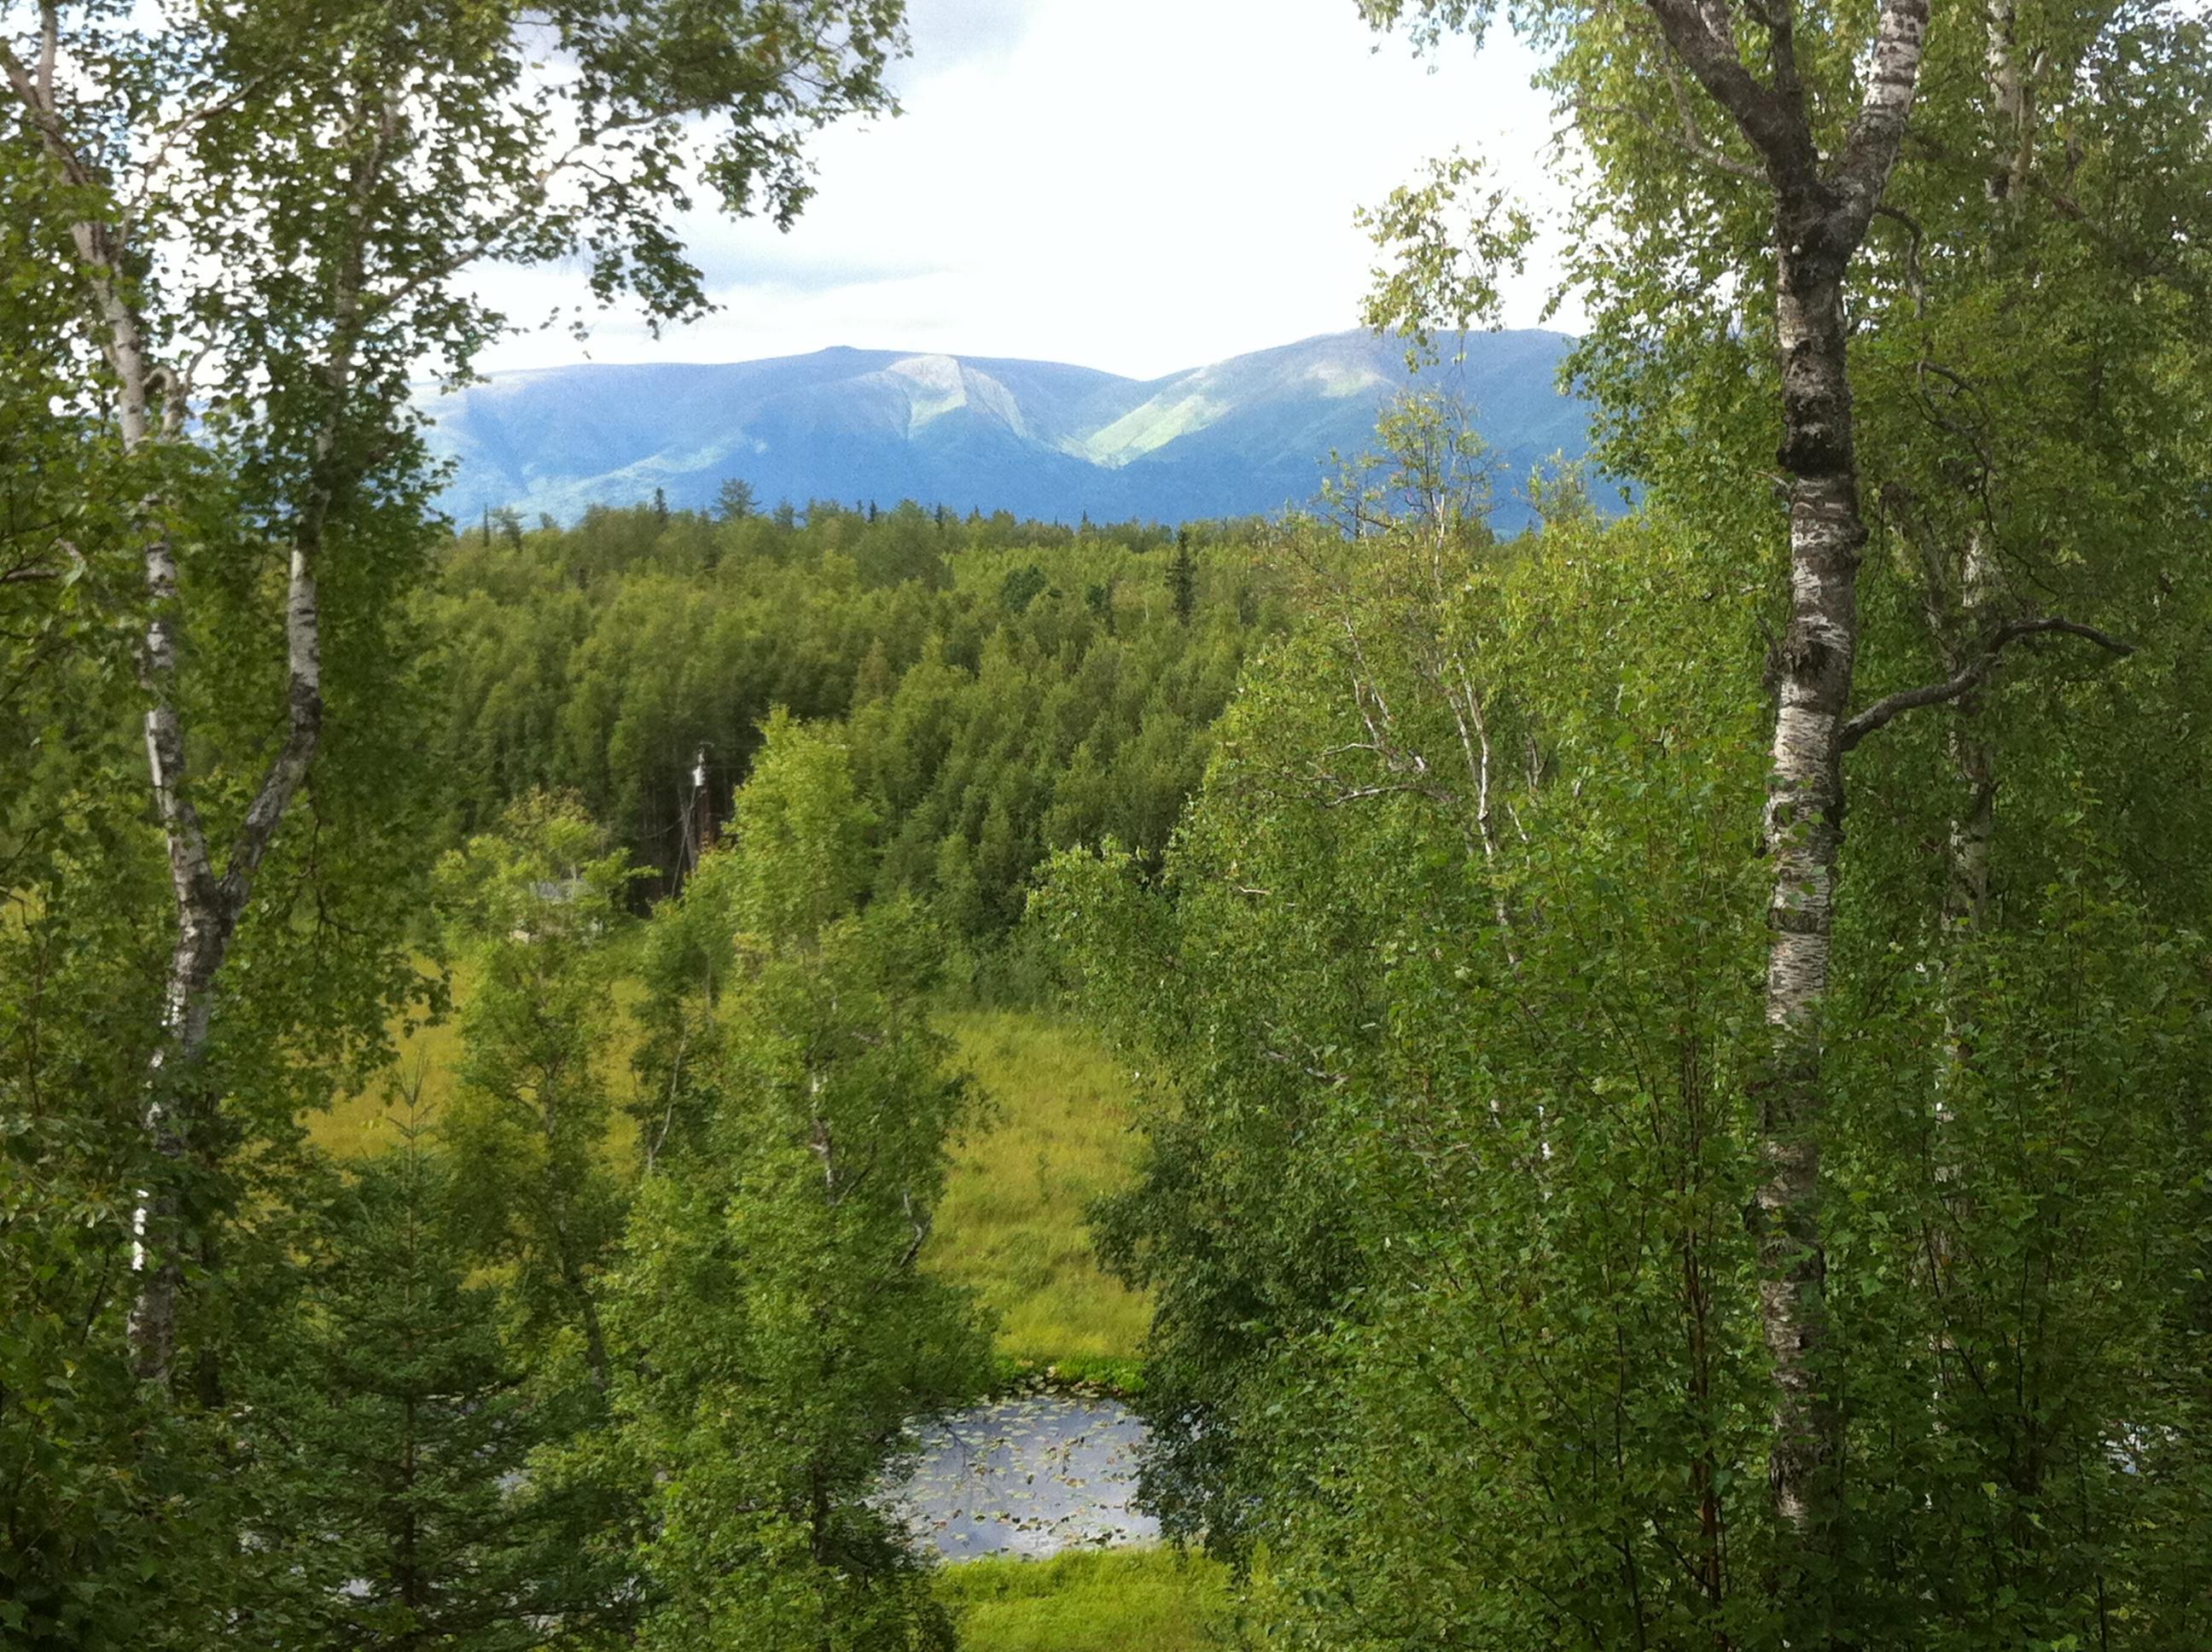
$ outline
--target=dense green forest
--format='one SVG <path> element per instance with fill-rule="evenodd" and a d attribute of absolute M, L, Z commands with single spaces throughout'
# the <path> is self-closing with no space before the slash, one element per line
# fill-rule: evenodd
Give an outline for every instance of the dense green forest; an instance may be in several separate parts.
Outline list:
<path fill-rule="evenodd" d="M 1178 1533 L 1261 1565 L 1278 1624 L 1321 1646 L 1765 1641 L 1755 1580 L 1781 1542 L 1755 1463 L 1765 1425 L 1756 1278 L 1756 994 L 1764 932 L 1752 841 L 1759 796 L 1757 604 L 1731 552 L 1660 516 L 1461 554 L 1440 589 L 1425 534 L 1341 559 L 1285 653 L 1248 679 L 1164 884 L 1115 857 L 1063 856 L 1047 911 L 1087 971 L 1090 999 L 1158 1081 L 1144 1181 L 1109 1212 L 1109 1254 L 1157 1295 L 1146 1406 L 1158 1429 L 1147 1486 Z M 2178 674 L 2058 666 L 1986 708 L 2031 805 L 2008 813 L 1972 946 L 1945 928 L 1948 754 L 1934 720 L 1887 743 L 1855 770 L 1853 917 L 1837 931 L 1840 1034 L 1829 1043 L 1827 1291 L 1838 1309 L 1821 1381 L 1844 1417 L 1850 1514 L 1826 1534 L 1825 1585 L 1859 1644 L 1927 1644 L 1946 1620 L 2018 1644 L 2061 1644 L 2086 1613 L 2172 1646 L 2202 1634 L 2207 1205 L 2205 865 L 2203 765 L 2205 610 L 2196 606 L 2161 644 Z M 1352 677 L 1361 696 L 1311 689 Z"/>
<path fill-rule="evenodd" d="M 807 145 L 830 123 L 892 112 L 898 3 L 520 8 L 250 4 L 0 10 L 0 1647 L 901 1651 L 1255 1644 L 1345 1651 L 2212 1649 L 2212 30 L 2185 8 L 1908 0 L 1515 9 L 1576 153 L 1557 157 L 1561 286 L 1589 319 L 1566 369 L 1599 409 L 1597 459 L 1637 500 L 1608 519 L 1575 474 L 1501 477 L 1472 410 L 1427 394 L 1395 404 L 1310 514 L 1237 525 L 1062 526 L 903 504 L 610 501 L 572 525 L 441 518 L 419 390 L 466 381 L 516 324 L 485 296 L 501 265 L 558 265 L 665 325 L 700 317 L 714 287 L 671 229 L 696 193 L 789 228 L 816 188 Z M 1078 1351 L 1147 1424 L 1141 1488 L 1170 1550 L 943 1566 L 890 1492 L 927 1424 Z M 1419 335 L 1492 321 L 1540 228 L 1477 157 L 1455 156 L 1364 215 L 1384 258 L 1368 319 Z M 1368 22 L 1443 52 L 1502 19 L 1462 0 L 1358 0 Z M 1091 1246 L 1121 1284 L 1109 1315 L 1075 1313 Z M 1525 489 L 1534 525 L 1509 539 L 1487 526 L 1501 488 Z M 1082 1113 L 1079 1175 L 1043 1125 Z M 962 1050 L 986 1012 L 1003 1035 L 989 1062 Z"/>
<path fill-rule="evenodd" d="M 945 518 L 908 502 L 885 512 L 817 503 L 805 509 L 705 517 L 647 507 L 592 511 L 572 531 L 489 527 L 453 546 L 421 619 L 435 647 L 443 714 L 433 751 L 459 835 L 486 827 L 511 800 L 540 788 L 574 793 L 666 891 L 697 850 L 701 756 L 708 802 L 746 774 L 769 711 L 841 721 L 871 827 L 872 893 L 907 890 L 928 902 L 954 936 L 980 945 L 998 941 L 1021 915 L 1029 872 L 1049 851 L 1113 837 L 1156 861 L 1206 764 L 1208 729 L 1231 696 L 1248 653 L 1285 624 L 1282 599 L 1253 530 L 1066 529 L 998 517 Z"/>

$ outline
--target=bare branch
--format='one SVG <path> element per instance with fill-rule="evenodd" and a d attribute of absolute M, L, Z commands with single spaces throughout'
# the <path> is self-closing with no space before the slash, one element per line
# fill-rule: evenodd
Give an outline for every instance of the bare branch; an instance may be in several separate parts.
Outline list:
<path fill-rule="evenodd" d="M 1446 806 L 1455 806 L 1460 799 L 1448 789 L 1417 782 L 1399 783 L 1379 783 L 1351 787 L 1316 799 L 1317 805 L 1323 808 L 1334 808 L 1379 797 L 1412 794 Z"/>
<path fill-rule="evenodd" d="M 1875 216 L 1887 217 L 1904 227 L 1909 235 L 1903 272 L 1906 288 L 1914 303 L 1916 319 L 1924 320 L 1927 313 L 1927 297 L 1921 263 L 1921 254 L 1925 238 L 1923 228 L 1911 214 L 1884 202 L 1875 208 Z"/>
<path fill-rule="evenodd" d="M 902 1252 L 896 1267 L 902 1272 L 913 1265 L 927 1242 L 933 1226 L 932 1219 L 926 1208 L 921 1214 L 915 1212 L 910 1190 L 902 1188 L 901 1196 L 902 1211 L 911 1228 L 912 1238 Z"/>
<path fill-rule="evenodd" d="M 1293 1069 L 1304 1076 L 1334 1088 L 1340 1087 L 1350 1081 L 1351 1074 L 1316 1066 L 1280 1051 L 1263 1046 L 1258 1052 L 1263 1059 Z"/>
<path fill-rule="evenodd" d="M 1954 700 L 1973 689 L 1990 676 L 2003 649 L 2012 642 L 2033 635 L 2057 634 L 2083 638 L 2122 658 L 2136 653 L 2135 646 L 2094 627 L 2054 616 L 2011 623 L 1996 630 L 1981 654 L 1947 681 L 1893 694 L 1847 721 L 1838 733 L 1838 753 L 1848 753 L 1864 738 L 1909 710 Z"/>

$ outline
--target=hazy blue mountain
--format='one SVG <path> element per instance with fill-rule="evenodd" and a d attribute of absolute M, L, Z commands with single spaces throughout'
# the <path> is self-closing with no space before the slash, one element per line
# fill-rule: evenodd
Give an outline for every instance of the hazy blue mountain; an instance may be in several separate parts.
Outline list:
<path fill-rule="evenodd" d="M 711 506 L 724 478 L 743 477 L 761 501 L 917 501 L 1055 519 L 1184 519 L 1267 513 L 1313 498 L 1332 450 L 1348 455 L 1370 448 L 1378 408 L 1410 381 L 1399 342 L 1358 331 L 1326 335 L 1146 382 L 1064 364 L 835 348 L 804 356 L 721 365 L 588 365 L 501 374 L 433 404 L 434 445 L 459 465 L 444 505 L 463 522 L 500 506 L 571 521 L 589 504 L 634 504 L 660 489 L 676 507 Z M 1419 377 L 1464 397 L 1515 483 L 1556 452 L 1579 458 L 1588 443 L 1587 408 L 1555 386 L 1566 336 L 1534 331 L 1469 336 L 1464 360 L 1426 368 Z M 1507 502 L 1500 524 L 1517 524 L 1526 511 Z"/>

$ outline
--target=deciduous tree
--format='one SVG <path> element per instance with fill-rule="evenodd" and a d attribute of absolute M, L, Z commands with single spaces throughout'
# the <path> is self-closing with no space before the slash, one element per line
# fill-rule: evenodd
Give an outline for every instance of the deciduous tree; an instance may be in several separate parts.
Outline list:
<path fill-rule="evenodd" d="M 856 855 L 865 820 L 853 802 L 847 755 L 832 734 L 777 719 L 757 774 L 738 796 L 733 845 L 714 853 L 663 920 L 684 929 L 658 981 L 683 1029 L 684 1120 L 661 1141 L 631 1221 L 614 1321 L 624 1357 L 616 1391 L 625 1449 L 653 1476 L 651 1536 L 639 1557 L 658 1590 L 645 1641 L 668 1649 L 816 1647 L 891 1652 L 951 1646 L 950 1626 L 881 1491 L 912 1418 L 972 1391 L 988 1345 L 964 1295 L 917 1268 L 967 1096 L 926 1015 L 938 943 L 909 902 L 884 901 L 854 915 L 854 883 L 821 864 L 825 854 Z"/>
<path fill-rule="evenodd" d="M 631 294 L 659 320 L 698 313 L 706 296 L 665 220 L 690 159 L 723 204 L 789 224 L 811 191 L 801 143 L 825 121 L 889 106 L 882 71 L 902 39 L 897 0 L 846 5 L 769 3 L 719 15 L 584 6 L 483 10 L 425 3 L 337 13 L 281 3 L 224 9 L 185 3 L 131 14 L 43 0 L 8 9 L 0 27 L 9 176 L 39 180 L 11 281 L 68 295 L 33 345 L 63 392 L 57 416 L 86 422 L 114 452 L 113 507 L 128 522 L 112 552 L 138 563 L 142 583 L 130 606 L 149 781 L 171 867 L 173 949 L 143 1108 L 148 1189 L 133 1219 L 140 1278 L 131 1334 L 147 1376 L 170 1376 L 183 1264 L 202 1226 L 189 1187 L 217 1149 L 204 1066 L 225 963 L 275 841 L 328 735 L 330 623 L 356 609 L 369 630 L 421 555 L 432 477 L 416 434 L 410 384 L 424 370 L 457 380 L 507 321 L 470 282 L 476 265 L 583 256 L 598 298 Z M 215 566 L 226 563 L 267 630 L 238 689 L 258 696 L 262 727 L 244 760 L 215 767 L 194 723 Z"/>
<path fill-rule="evenodd" d="M 1800 1534 L 1813 1569 L 1842 1512 L 1843 1380 L 1830 1356 L 1822 1154 L 1833 1138 L 1823 1053 L 1839 1034 L 1824 1023 L 1835 985 L 1845 775 L 1854 747 L 1907 712 L 1934 704 L 1952 720 L 1951 932 L 1985 908 L 1996 765 L 1984 696 L 2000 671 L 2038 641 L 2125 653 L 2108 597 L 2157 562 L 2149 544 L 2189 526 L 2186 440 L 2142 445 L 2120 434 L 2152 406 L 2166 428 L 2190 429 L 2197 418 L 2171 401 L 2204 276 L 2196 253 L 2196 223 L 2203 148 L 2200 30 L 2172 14 L 2113 8 L 2046 16 L 2012 6 L 1703 7 L 1657 0 L 1622 12 L 1561 5 L 1515 15 L 1553 54 L 1542 76 L 1584 149 L 1567 264 L 1596 319 L 1574 363 L 1606 409 L 1607 457 L 1679 503 L 1705 531 L 1756 544 L 1773 533 L 1767 480 L 1787 503 L 1787 543 L 1766 672 L 1776 709 L 1763 842 L 1772 871 L 1766 1018 L 1764 1311 L 1777 1385 L 1771 1473 L 1776 1512 Z M 1377 296 L 1377 320 L 1463 323 L 1495 301 L 1494 270 L 1526 246 L 1526 224 L 1464 164 L 1397 197 L 1375 225 L 1402 256 Z M 1492 20 L 1486 5 L 1382 1 L 1362 10 L 1431 46 Z M 1870 545 L 1909 569 L 1907 608 L 1881 582 L 1863 611 L 1860 588 Z M 2089 520 L 2057 477 L 2112 478 Z M 2130 324 L 2099 319 L 2112 302 L 2131 306 Z M 1455 197 L 1473 226 L 1445 224 Z M 2134 612 L 2162 630 L 2154 599 Z M 2130 451 L 2084 453 L 2109 439 Z"/>

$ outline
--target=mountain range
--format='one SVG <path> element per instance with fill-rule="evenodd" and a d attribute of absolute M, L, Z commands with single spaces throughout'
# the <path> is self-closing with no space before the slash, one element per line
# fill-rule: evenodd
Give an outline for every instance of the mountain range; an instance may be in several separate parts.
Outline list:
<path fill-rule="evenodd" d="M 1573 340 L 1554 331 L 1523 331 L 1468 335 L 1461 355 L 1409 375 L 1403 341 L 1359 331 L 1325 335 L 1146 381 L 1060 363 L 836 348 L 798 356 L 720 365 L 580 365 L 501 374 L 430 402 L 433 446 L 457 467 L 442 505 L 460 522 L 502 507 L 571 522 L 590 504 L 629 505 L 663 494 L 673 507 L 711 507 L 725 478 L 744 479 L 764 509 L 781 499 L 921 503 L 1060 520 L 1183 520 L 1267 513 L 1314 499 L 1332 450 L 1347 457 L 1372 449 L 1377 410 L 1414 382 L 1460 397 L 1504 465 L 1497 524 L 1510 529 L 1528 514 L 1511 485 L 1556 454 L 1579 459 L 1589 443 L 1588 407 L 1558 387 L 1559 365 Z"/>

